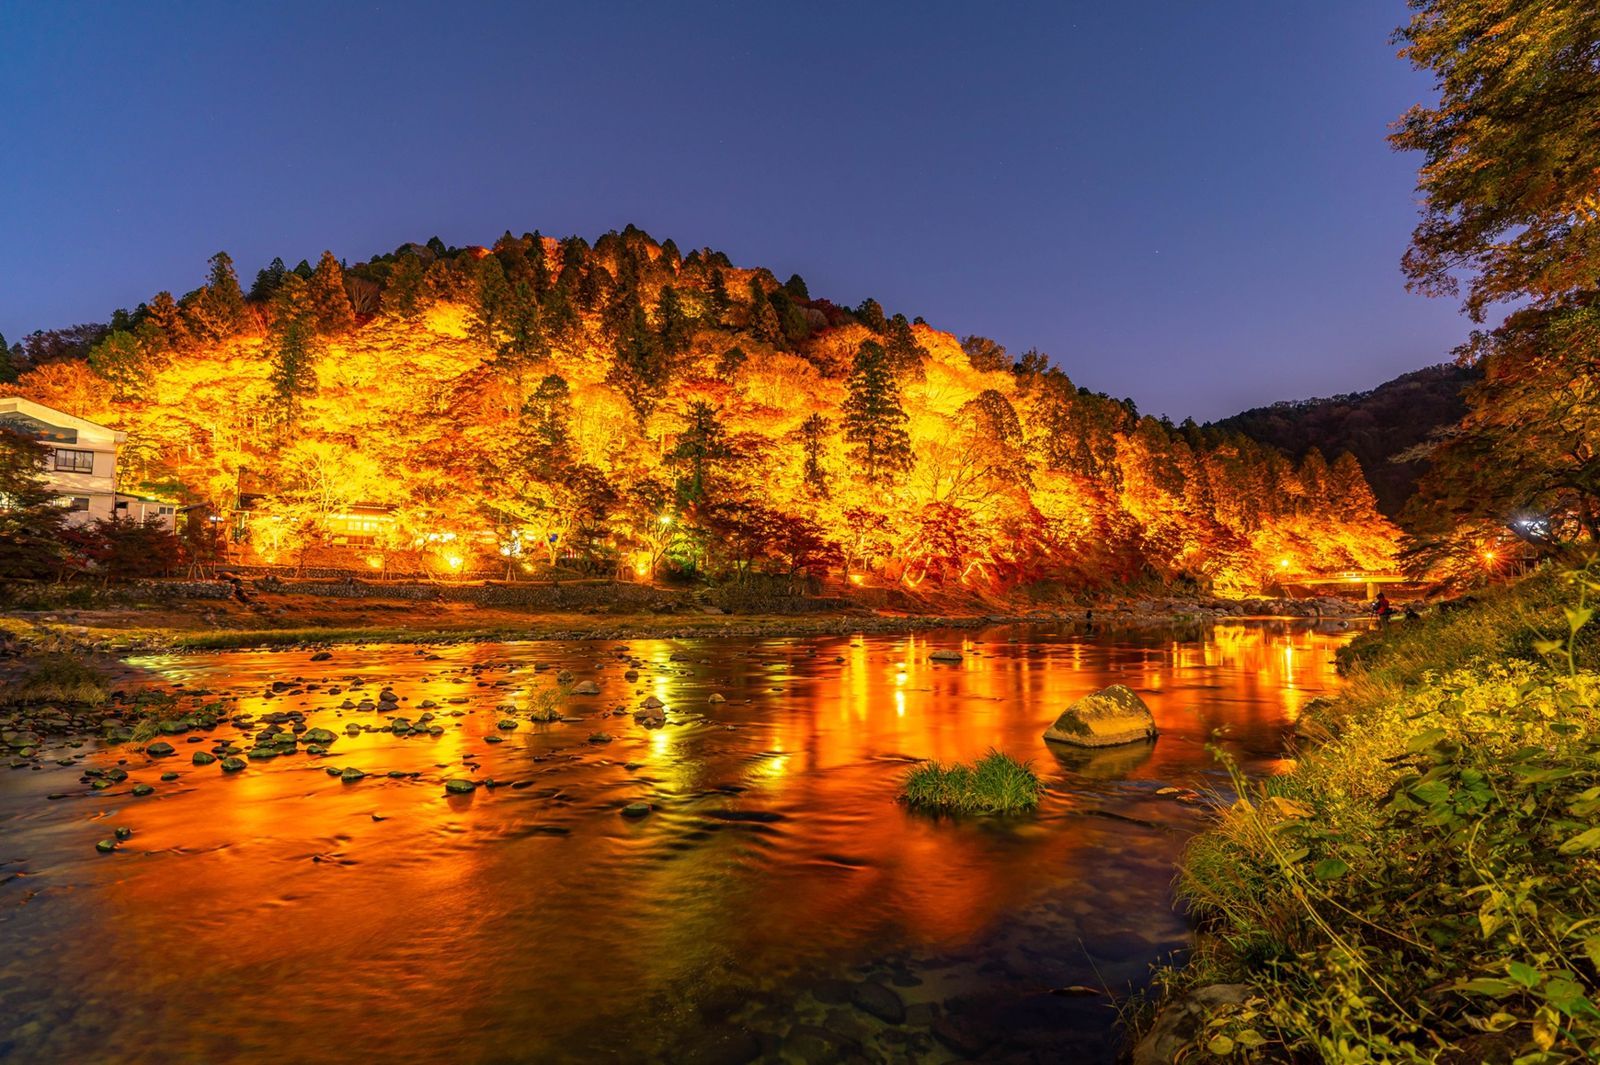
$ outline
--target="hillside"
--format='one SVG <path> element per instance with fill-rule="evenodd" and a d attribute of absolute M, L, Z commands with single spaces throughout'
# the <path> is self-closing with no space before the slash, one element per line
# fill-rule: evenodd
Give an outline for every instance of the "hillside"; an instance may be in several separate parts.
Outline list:
<path fill-rule="evenodd" d="M 1325 454 L 1352 453 L 1360 463 L 1382 513 L 1397 521 L 1427 463 L 1417 461 L 1395 462 L 1395 457 L 1425 440 L 1436 430 L 1459 422 L 1466 410 L 1462 389 L 1477 377 L 1477 370 L 1447 363 L 1404 374 L 1368 391 L 1323 398 L 1284 402 L 1249 410 L 1213 424 L 1217 430 L 1240 432 L 1252 439 L 1285 451 L 1299 460 L 1314 446 Z"/>
<path fill-rule="evenodd" d="M 1051 594 L 1114 584 L 1255 591 L 1277 572 L 1387 565 L 1395 541 L 1353 459 L 1296 462 L 1234 430 L 1171 426 L 1081 388 L 1035 352 L 1018 359 L 984 338 L 958 338 L 865 300 L 850 309 L 810 294 L 803 279 L 738 267 L 708 248 L 687 254 L 632 227 L 588 241 L 505 234 L 492 249 L 410 244 L 347 268 L 325 253 L 318 264 L 263 269 L 246 297 L 225 254 L 215 257 L 206 286 L 117 313 L 89 350 L 22 367 L 20 394 L 129 432 L 126 483 L 210 507 L 235 534 L 234 555 L 270 562 L 496 576 L 568 571 L 730 579 L 834 573 L 910 589 Z"/>

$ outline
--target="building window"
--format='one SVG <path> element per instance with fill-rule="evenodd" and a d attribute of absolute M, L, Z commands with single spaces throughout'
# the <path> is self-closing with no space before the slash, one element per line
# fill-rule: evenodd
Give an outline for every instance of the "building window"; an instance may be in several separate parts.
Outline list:
<path fill-rule="evenodd" d="M 92 474 L 94 467 L 94 453 L 90 451 L 85 451 L 60 448 L 54 450 L 54 469 L 58 472 L 85 473 Z"/>
<path fill-rule="evenodd" d="M 88 497 L 75 497 L 67 497 L 68 509 L 73 512 L 87 512 L 89 509 L 90 501 Z"/>

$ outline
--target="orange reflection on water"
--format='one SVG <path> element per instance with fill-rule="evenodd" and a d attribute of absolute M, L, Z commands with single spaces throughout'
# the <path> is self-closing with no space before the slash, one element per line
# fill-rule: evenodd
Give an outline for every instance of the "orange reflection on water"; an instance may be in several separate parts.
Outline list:
<path fill-rule="evenodd" d="M 285 652 L 153 660 L 168 675 L 216 690 L 253 714 L 295 709 L 339 735 L 330 755 L 257 762 L 233 777 L 188 762 L 193 743 L 159 767 L 121 748 L 94 752 L 94 765 L 128 759 L 133 784 L 173 767 L 181 779 L 138 801 L 120 790 L 48 805 L 27 789 L 69 787 L 76 768 L 0 778 L 9 839 L 52 887 L 5 929 L 21 960 L 49 966 L 74 998 L 104 1007 L 44 1028 L 26 1051 L 40 1060 L 108 1058 L 126 1062 L 341 1060 L 352 1047 L 387 1060 L 584 1060 L 664 1054 L 713 1012 L 754 1022 L 764 1002 L 786 1017 L 811 978 L 889 955 L 917 965 L 948 952 L 971 957 L 905 998 L 992 986 L 1000 938 L 1019 923 L 1038 956 L 1004 953 L 1004 966 L 1046 986 L 1139 978 L 1155 955 L 1184 939 L 1184 922 L 1168 910 L 1171 863 L 1201 814 L 1155 795 L 1154 782 L 1205 788 L 1222 780 L 1204 746 L 1217 739 L 1252 766 L 1271 767 L 1303 702 L 1336 685 L 1330 656 L 1349 633 L 1286 624 L 1233 624 L 1191 637 L 1159 633 L 1097 636 L 1015 629 L 810 640 L 630 641 L 625 659 L 609 644 L 483 646 L 343 649 L 327 664 Z M 900 776 L 914 759 L 971 760 L 992 747 L 1032 761 L 1050 789 L 1039 814 L 1012 820 L 950 820 L 912 813 L 896 801 Z M 1088 755 L 1047 749 L 1041 731 L 1075 698 L 1110 683 L 1128 683 L 1147 699 L 1163 733 L 1157 744 Z M 381 724 L 384 715 L 338 708 L 390 685 L 413 721 L 431 699 L 442 736 L 345 735 L 346 723 Z M 578 723 L 534 724 L 515 712 L 561 668 L 601 684 L 601 696 L 561 700 Z M 1150 946 L 1089 965 L 1086 949 L 1116 933 Z M 644 729 L 630 714 L 650 694 L 670 708 L 666 728 Z M 120 823 L 136 833 L 116 855 L 95 856 L 92 842 Z M 448 798 L 441 782 L 459 775 L 502 785 Z M 347 785 L 323 769 L 355 765 L 370 776 Z M 321 688 L 264 697 L 274 679 Z M 633 801 L 653 808 L 639 821 L 618 816 Z M 929 659 L 941 647 L 962 650 L 959 663 Z"/>

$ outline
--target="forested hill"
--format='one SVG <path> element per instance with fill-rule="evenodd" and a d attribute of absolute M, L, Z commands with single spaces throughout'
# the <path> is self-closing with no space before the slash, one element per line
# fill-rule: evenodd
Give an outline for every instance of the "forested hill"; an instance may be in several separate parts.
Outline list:
<path fill-rule="evenodd" d="M 1242 433 L 1250 439 L 1276 447 L 1299 459 L 1314 447 L 1330 456 L 1347 450 L 1359 460 L 1382 513 L 1397 521 L 1427 464 L 1417 461 L 1395 462 L 1394 457 L 1425 440 L 1436 430 L 1459 422 L 1466 410 L 1462 390 L 1479 375 L 1477 370 L 1448 362 L 1401 375 L 1369 391 L 1297 401 L 1287 401 L 1249 410 L 1212 424 L 1211 428 Z"/>
<path fill-rule="evenodd" d="M 812 293 L 803 278 L 736 266 L 717 250 L 681 250 L 631 227 L 588 241 L 506 233 L 491 248 L 409 243 L 364 263 L 269 264 L 245 293 L 227 255 L 216 255 L 204 285 L 178 298 L 165 291 L 105 324 L 27 338 L 17 368 L 20 394 L 128 432 L 124 483 L 235 514 L 260 559 L 285 564 L 348 545 L 352 508 L 364 513 L 354 565 L 463 575 L 574 570 L 742 580 L 757 570 L 976 592 L 1139 583 L 1255 592 L 1280 571 L 1378 567 L 1391 562 L 1397 532 L 1379 516 L 1354 458 L 1310 451 L 1299 463 L 1238 433 L 1141 417 L 1130 403 L 1085 391 L 1037 351 L 1015 356 L 984 337 L 959 338 L 867 299 L 846 305 Z"/>

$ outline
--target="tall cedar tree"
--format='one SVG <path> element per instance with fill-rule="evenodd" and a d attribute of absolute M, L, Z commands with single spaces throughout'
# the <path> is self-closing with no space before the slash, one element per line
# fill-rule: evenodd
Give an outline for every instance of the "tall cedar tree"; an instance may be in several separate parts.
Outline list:
<path fill-rule="evenodd" d="M 354 327 L 355 317 L 345 285 L 342 266 L 330 251 L 324 250 L 307 284 L 306 293 L 312 324 L 319 334 L 326 336 L 341 335 L 348 332 Z"/>
<path fill-rule="evenodd" d="M 186 307 L 186 318 L 189 329 L 203 341 L 215 342 L 233 336 L 244 328 L 247 320 L 244 297 L 239 285 L 230 255 L 220 251 L 209 259 L 210 267 L 207 283 Z"/>
<path fill-rule="evenodd" d="M 815 497 L 826 498 L 830 497 L 829 476 L 822 463 L 822 454 L 830 422 L 819 413 L 814 413 L 804 420 L 800 427 L 804 457 L 803 481 L 808 492 Z"/>
<path fill-rule="evenodd" d="M 302 399 L 315 393 L 317 386 L 316 363 L 321 351 L 309 283 L 290 273 L 274 298 L 275 312 L 269 344 L 272 362 L 269 377 L 281 422 L 291 424 L 298 420 Z"/>
<path fill-rule="evenodd" d="M 668 359 L 676 359 L 688 352 L 693 332 L 691 323 L 683 307 L 682 301 L 675 287 L 671 285 L 663 285 L 657 309 L 662 348 Z"/>
<path fill-rule="evenodd" d="M 0 579 L 41 579 L 51 576 L 62 562 L 62 536 L 66 528 L 66 512 L 58 495 L 47 486 L 42 467 L 53 450 L 30 437 L 8 429 L 0 428 Z"/>
<path fill-rule="evenodd" d="M 716 464 L 729 458 L 732 453 L 715 409 L 705 401 L 695 401 L 688 410 L 688 421 L 667 458 L 669 464 L 681 470 L 676 482 L 676 488 L 680 505 L 689 506 L 705 499 L 708 478 Z"/>
<path fill-rule="evenodd" d="M 489 255 L 477 263 L 477 281 L 469 329 L 476 340 L 494 350 L 498 350 L 509 319 L 512 293 L 499 257 Z"/>
<path fill-rule="evenodd" d="M 782 346 L 785 338 L 780 322 L 765 289 L 757 278 L 752 278 L 749 283 L 749 319 L 747 327 L 749 331 L 759 338 L 776 346 Z"/>
<path fill-rule="evenodd" d="M 391 267 L 382 297 L 382 309 L 385 314 L 403 320 L 411 320 L 421 313 L 424 287 L 424 266 L 419 256 L 408 249 L 400 253 Z"/>
<path fill-rule="evenodd" d="M 899 387 L 882 346 L 872 341 L 864 341 L 857 351 L 847 383 L 848 395 L 841 408 L 844 437 L 852 446 L 852 455 L 860 465 L 862 475 L 869 483 L 878 484 L 911 467 L 912 461 L 909 436 L 905 428 L 908 418 L 901 404 Z"/>

